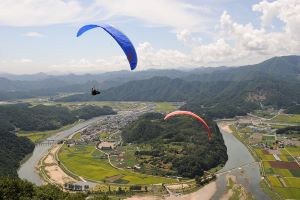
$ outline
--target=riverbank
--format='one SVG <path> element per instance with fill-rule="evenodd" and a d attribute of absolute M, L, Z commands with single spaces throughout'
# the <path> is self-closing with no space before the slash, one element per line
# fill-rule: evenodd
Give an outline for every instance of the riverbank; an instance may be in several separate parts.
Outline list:
<path fill-rule="evenodd" d="M 56 159 L 56 155 L 59 150 L 61 147 L 61 145 L 55 145 L 49 152 L 45 157 L 46 158 L 42 159 L 40 163 L 42 163 L 38 167 L 43 175 L 45 181 L 50 182 L 51 184 L 55 183 L 56 185 L 60 185 L 61 187 L 66 183 L 72 183 L 77 181 L 72 177 L 67 174 L 60 168 L 60 164 L 58 163 Z"/>
<path fill-rule="evenodd" d="M 52 146 L 52 144 L 43 144 L 41 145 L 36 145 L 34 150 L 31 156 L 23 163 L 22 164 L 18 170 L 18 175 L 21 179 L 25 179 L 37 185 L 42 185 L 43 181 L 41 177 L 39 175 L 39 171 L 35 169 L 41 159 L 47 154 L 49 150 Z M 48 138 L 46 139 L 57 141 L 67 137 L 75 132 L 79 131 L 83 129 L 96 122 L 105 116 L 100 116 L 77 124 L 69 129 L 59 132 L 55 134 Z"/>
<path fill-rule="evenodd" d="M 230 125 L 234 124 L 233 123 L 232 121 L 221 121 L 217 123 L 220 130 L 224 131 L 224 132 L 232 134 L 232 129 L 231 131 Z"/>
<path fill-rule="evenodd" d="M 195 192 L 192 193 L 179 196 L 174 195 L 176 194 L 167 197 L 144 195 L 135 195 L 125 199 L 128 200 L 161 200 L 162 198 L 166 200 L 200 200 L 198 199 L 205 200 L 210 200 L 212 196 L 213 196 L 217 189 L 217 186 L 215 181 L 206 185 L 200 189 Z"/>

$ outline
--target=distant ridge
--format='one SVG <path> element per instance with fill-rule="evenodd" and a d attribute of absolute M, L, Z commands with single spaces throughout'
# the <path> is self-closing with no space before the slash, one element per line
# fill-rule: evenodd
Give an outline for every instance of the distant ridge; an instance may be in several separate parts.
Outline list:
<path fill-rule="evenodd" d="M 300 98 L 300 56 L 286 56 L 282 57 L 275 57 L 258 64 L 240 67 L 230 68 L 223 68 L 217 69 L 211 72 L 205 72 L 198 74 L 190 74 L 181 78 L 155 77 L 149 79 L 132 81 L 123 84 L 103 91 L 102 95 L 91 98 L 89 94 L 74 95 L 59 99 L 56 101 L 100 101 L 104 100 L 123 101 L 185 101 L 189 103 L 184 108 L 191 110 L 196 110 L 199 112 L 204 112 L 211 117 L 219 118 L 220 117 L 230 117 L 239 114 L 244 114 L 256 108 L 260 103 L 282 108 L 294 105 Z"/>

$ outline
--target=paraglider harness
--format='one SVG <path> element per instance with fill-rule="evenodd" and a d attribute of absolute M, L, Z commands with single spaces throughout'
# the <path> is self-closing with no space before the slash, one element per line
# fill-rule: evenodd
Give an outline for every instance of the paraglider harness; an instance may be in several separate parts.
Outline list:
<path fill-rule="evenodd" d="M 95 96 L 96 95 L 100 94 L 100 91 L 96 90 L 94 86 L 91 91 L 91 95 Z"/>

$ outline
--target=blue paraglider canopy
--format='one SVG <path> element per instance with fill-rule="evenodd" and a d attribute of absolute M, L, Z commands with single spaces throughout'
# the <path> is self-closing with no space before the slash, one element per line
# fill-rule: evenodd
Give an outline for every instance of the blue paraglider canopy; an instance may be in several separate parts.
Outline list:
<path fill-rule="evenodd" d="M 131 70 L 133 70 L 136 68 L 137 62 L 137 55 L 135 49 L 133 45 L 127 36 L 117 29 L 112 26 L 108 24 L 102 24 L 98 25 L 90 24 L 91 25 L 86 25 L 80 28 L 78 32 L 77 33 L 77 37 L 81 36 L 81 35 L 87 31 L 98 27 L 103 29 L 113 37 L 121 47 L 125 54 L 126 54 L 128 62 L 129 62 Z"/>

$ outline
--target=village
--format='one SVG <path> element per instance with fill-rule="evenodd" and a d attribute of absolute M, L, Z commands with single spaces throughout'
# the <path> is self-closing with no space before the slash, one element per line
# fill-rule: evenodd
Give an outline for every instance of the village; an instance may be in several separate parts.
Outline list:
<path fill-rule="evenodd" d="M 286 146 L 295 147 L 300 146 L 300 136 L 296 134 L 277 134 L 277 130 L 288 127 L 299 126 L 300 124 L 300 120 L 296 116 L 284 114 L 279 111 L 275 112 L 274 110 L 268 110 L 270 118 L 266 118 L 258 116 L 254 114 L 249 114 L 246 116 L 239 116 L 235 117 L 235 120 L 231 128 L 235 128 L 238 134 L 251 145 L 254 147 L 261 147 L 265 148 L 270 149 L 284 148 Z"/>
<path fill-rule="evenodd" d="M 97 145 L 101 150 L 110 150 L 114 149 L 118 145 L 120 145 L 122 141 L 120 135 L 120 130 L 124 127 L 129 123 L 134 121 L 140 116 L 145 113 L 150 112 L 155 112 L 155 104 L 151 103 L 147 103 L 144 107 L 140 108 L 136 108 L 136 110 L 119 110 L 116 115 L 111 115 L 103 117 L 102 120 L 97 121 L 96 123 L 88 127 L 80 132 L 76 134 L 70 139 L 68 139 L 65 143 L 69 145 L 70 147 L 78 144 L 82 145 L 93 144 Z"/>

